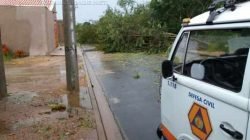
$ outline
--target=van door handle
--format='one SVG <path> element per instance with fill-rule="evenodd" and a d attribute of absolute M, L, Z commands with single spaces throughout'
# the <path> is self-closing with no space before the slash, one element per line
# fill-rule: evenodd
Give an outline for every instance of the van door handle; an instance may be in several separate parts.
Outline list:
<path fill-rule="evenodd" d="M 220 128 L 224 131 L 235 139 L 240 140 L 244 139 L 243 138 L 243 134 L 237 131 L 233 131 L 229 129 L 225 128 L 224 124 L 220 124 Z"/>

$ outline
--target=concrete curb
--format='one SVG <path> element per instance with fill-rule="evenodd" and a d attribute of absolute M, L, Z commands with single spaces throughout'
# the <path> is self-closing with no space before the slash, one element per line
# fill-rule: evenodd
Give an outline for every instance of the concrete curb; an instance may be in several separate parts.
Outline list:
<path fill-rule="evenodd" d="M 97 119 L 97 128 L 99 140 L 123 140 L 123 138 L 120 130 L 117 124 L 114 116 L 111 110 L 104 94 L 104 92 L 95 74 L 91 64 L 90 63 L 87 57 L 83 51 L 83 56 L 82 58 L 85 63 L 83 64 L 86 66 L 84 66 L 87 73 L 87 78 L 89 82 L 90 91 L 90 95 L 93 96 L 94 99 L 91 101 L 95 100 L 96 106 L 99 111 L 99 114 L 100 120 Z M 98 130 L 98 121 L 102 123 L 103 130 L 102 131 L 100 125 Z"/>
<path fill-rule="evenodd" d="M 88 86 L 88 91 L 92 105 L 94 111 L 96 123 L 97 134 L 98 136 L 98 140 L 107 140 L 107 139 L 104 129 L 100 113 L 97 102 L 96 101 L 96 100 L 92 86 L 88 72 L 88 71 L 85 60 L 84 59 L 83 54 L 82 54 L 80 49 L 78 49 L 78 60 L 79 58 L 81 59 L 77 61 L 83 61 L 83 69 L 84 69 L 87 82 Z"/>

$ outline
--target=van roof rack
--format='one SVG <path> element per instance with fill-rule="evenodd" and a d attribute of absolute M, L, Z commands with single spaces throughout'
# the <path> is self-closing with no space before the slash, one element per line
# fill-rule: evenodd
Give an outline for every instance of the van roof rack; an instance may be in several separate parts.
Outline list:
<path fill-rule="evenodd" d="M 214 0 L 212 4 L 210 5 L 208 9 L 209 9 L 210 13 L 209 18 L 208 18 L 206 23 L 210 25 L 214 23 L 213 22 L 216 16 L 217 16 L 222 13 L 227 9 L 231 9 L 233 12 L 236 8 L 235 4 L 248 1 L 250 0 Z M 219 4 L 223 4 L 224 6 L 224 8 L 220 10 L 216 10 L 216 9 Z"/>

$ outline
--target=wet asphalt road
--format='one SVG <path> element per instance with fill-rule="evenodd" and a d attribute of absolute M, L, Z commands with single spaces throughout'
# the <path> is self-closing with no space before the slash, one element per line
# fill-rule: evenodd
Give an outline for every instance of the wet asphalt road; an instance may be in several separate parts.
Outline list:
<path fill-rule="evenodd" d="M 156 129 L 160 122 L 159 84 L 160 66 L 163 59 L 162 56 L 139 54 L 104 54 L 100 52 L 93 51 L 91 52 L 85 52 L 96 74 L 98 79 L 102 86 L 110 105 L 112 111 L 119 124 L 124 135 L 126 139 L 131 140 L 157 140 Z"/>

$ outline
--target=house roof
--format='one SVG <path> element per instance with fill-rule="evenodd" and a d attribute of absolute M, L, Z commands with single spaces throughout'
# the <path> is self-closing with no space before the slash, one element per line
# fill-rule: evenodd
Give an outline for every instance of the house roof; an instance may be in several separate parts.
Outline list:
<path fill-rule="evenodd" d="M 0 6 L 32 6 L 47 7 L 51 12 L 53 9 L 55 4 L 55 0 L 0 0 Z"/>

